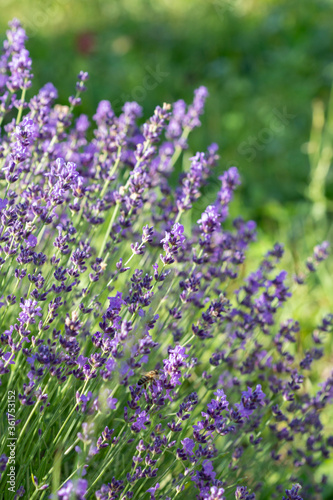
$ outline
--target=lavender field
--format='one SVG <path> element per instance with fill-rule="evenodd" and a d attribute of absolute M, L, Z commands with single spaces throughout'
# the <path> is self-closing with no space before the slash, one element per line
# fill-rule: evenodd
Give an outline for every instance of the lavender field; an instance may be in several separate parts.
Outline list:
<path fill-rule="evenodd" d="M 328 274 L 329 241 L 316 241 L 308 257 L 299 263 L 296 273 L 284 268 L 285 242 L 275 243 L 259 257 L 250 252 L 258 239 L 256 222 L 233 214 L 234 193 L 242 181 L 237 167 L 222 168 L 218 144 L 207 142 L 205 150 L 188 156 L 190 133 L 200 127 L 210 90 L 199 85 L 191 102 L 154 103 L 154 113 L 149 117 L 139 103 L 130 100 L 116 113 L 105 95 L 92 117 L 79 112 L 87 85 L 95 85 L 82 70 L 66 104 L 59 102 L 57 89 L 48 81 L 33 95 L 33 67 L 25 31 L 17 18 L 8 27 L 0 61 L 0 192 L 0 397 L 0 490 L 2 499 L 111 499 L 292 500 L 332 498 L 333 396 L 332 347 L 331 336 L 333 316 L 319 299 L 312 325 L 299 317 L 298 302 L 322 292 L 318 273 Z M 213 179 L 219 179 L 214 201 L 206 194 Z"/>

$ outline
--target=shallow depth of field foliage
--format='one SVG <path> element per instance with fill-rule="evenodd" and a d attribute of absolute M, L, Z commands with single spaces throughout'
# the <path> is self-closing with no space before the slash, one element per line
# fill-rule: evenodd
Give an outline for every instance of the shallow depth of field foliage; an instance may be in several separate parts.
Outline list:
<path fill-rule="evenodd" d="M 8 466 L 8 390 L 15 390 L 16 489 L 23 498 L 108 498 L 293 499 L 332 498 L 330 449 L 333 445 L 332 413 L 332 282 L 332 259 L 327 257 L 331 236 L 333 127 L 331 2 L 239 2 L 103 2 L 55 2 L 48 4 L 6 1 L 3 23 L 19 13 L 30 37 L 26 45 L 32 56 L 32 85 L 28 58 L 18 35 L 18 45 L 4 44 L 8 57 L 1 60 L 1 267 L 0 352 L 1 400 L 0 487 L 6 498 L 14 498 L 6 485 Z M 141 377 L 148 370 L 156 370 L 153 382 Z"/>

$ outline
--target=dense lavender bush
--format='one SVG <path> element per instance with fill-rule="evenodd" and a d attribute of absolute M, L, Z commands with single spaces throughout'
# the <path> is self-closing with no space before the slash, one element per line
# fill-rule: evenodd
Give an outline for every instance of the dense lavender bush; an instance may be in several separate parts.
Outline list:
<path fill-rule="evenodd" d="M 287 273 L 277 269 L 284 250 L 278 243 L 263 258 L 258 268 L 249 274 L 244 263 L 248 246 L 256 237 L 255 223 L 238 218 L 228 224 L 228 207 L 240 179 L 235 166 L 223 173 L 216 201 L 205 208 L 199 220 L 190 225 L 190 211 L 218 161 L 217 146 L 213 143 L 206 152 L 194 155 L 173 190 L 174 166 L 187 144 L 188 134 L 199 125 L 208 90 L 200 86 L 189 107 L 182 101 L 156 108 L 153 116 L 139 128 L 142 109 L 136 102 L 127 102 L 118 118 L 107 100 L 100 102 L 92 125 L 84 114 L 73 120 L 73 107 L 78 106 L 88 75 L 81 72 L 69 107 L 56 104 L 57 92 L 50 82 L 28 101 L 25 94 L 31 83 L 31 61 L 25 46 L 26 34 L 16 19 L 10 25 L 0 61 L 1 117 L 1 228 L 0 233 L 1 299 L 0 362 L 2 409 L 0 465 L 2 498 L 121 499 L 284 499 L 318 498 L 325 479 L 315 475 L 319 465 L 328 457 L 333 441 L 327 430 L 327 406 L 332 402 L 332 374 L 323 380 L 312 379 L 311 370 L 323 356 L 322 340 L 332 325 L 332 316 L 325 316 L 314 331 L 312 347 L 304 352 L 300 340 L 301 325 L 292 319 L 281 321 L 279 312 L 291 295 Z M 313 272 L 328 253 L 328 243 L 322 243 L 307 262 L 307 273 Z M 306 273 L 295 278 L 299 286 L 306 280 Z"/>

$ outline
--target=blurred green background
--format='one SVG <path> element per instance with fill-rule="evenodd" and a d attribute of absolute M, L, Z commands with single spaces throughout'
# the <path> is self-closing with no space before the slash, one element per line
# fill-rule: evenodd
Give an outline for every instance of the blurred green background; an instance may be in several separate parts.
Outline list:
<path fill-rule="evenodd" d="M 9 20 L 15 16 L 21 20 L 29 36 L 28 48 L 33 59 L 34 85 L 29 92 L 30 96 L 48 81 L 52 81 L 59 91 L 59 102 L 66 104 L 69 95 L 73 94 L 77 74 L 81 69 L 89 72 L 90 80 L 79 111 L 92 116 L 100 99 L 109 99 L 117 113 L 126 100 L 137 100 L 143 107 L 147 119 L 156 105 L 182 98 L 190 103 L 195 87 L 207 85 L 210 95 L 200 129 L 195 130 L 190 139 L 190 154 L 203 150 L 212 142 L 220 144 L 221 162 L 215 176 L 204 193 L 204 202 L 197 207 L 197 212 L 213 199 L 219 184 L 217 178 L 225 168 L 234 164 L 239 168 L 243 182 L 232 208 L 234 216 L 240 214 L 247 219 L 253 218 L 259 224 L 260 242 L 254 251 L 259 256 L 277 240 L 283 242 L 287 249 L 285 266 L 292 273 L 298 270 L 305 258 L 322 239 L 332 239 L 333 172 L 330 167 L 333 131 L 333 111 L 329 113 L 329 99 L 333 75 L 333 0 L 32 0 L 1 0 L 0 32 L 3 38 Z M 333 304 L 333 297 L 329 266 L 319 279 L 326 290 L 320 304 L 310 299 L 301 301 L 309 317 L 328 311 Z"/>

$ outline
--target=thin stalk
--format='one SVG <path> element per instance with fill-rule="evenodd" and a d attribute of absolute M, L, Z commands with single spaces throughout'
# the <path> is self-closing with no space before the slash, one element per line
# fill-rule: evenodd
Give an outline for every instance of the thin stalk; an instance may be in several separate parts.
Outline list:
<path fill-rule="evenodd" d="M 27 90 L 25 86 L 27 82 L 27 79 L 25 79 L 24 82 L 24 87 L 22 90 L 21 99 L 21 103 L 19 107 L 17 116 L 16 120 L 16 124 L 18 124 L 21 120 L 23 109 L 25 99 L 26 91 Z"/>

